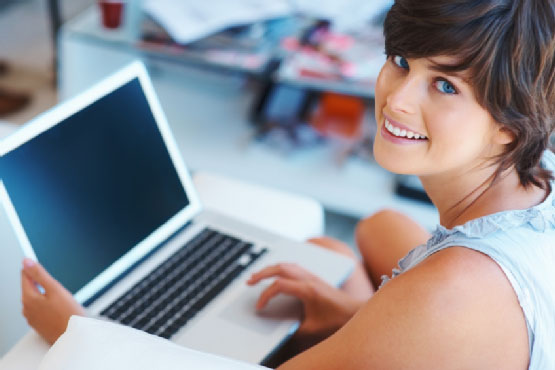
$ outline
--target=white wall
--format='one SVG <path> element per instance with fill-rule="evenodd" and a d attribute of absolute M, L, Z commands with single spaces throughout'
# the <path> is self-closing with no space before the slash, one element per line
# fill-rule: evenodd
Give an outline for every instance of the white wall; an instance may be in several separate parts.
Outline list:
<path fill-rule="evenodd" d="M 23 256 L 13 232 L 10 226 L 6 215 L 3 209 L 0 209 L 0 300 L 1 304 L 0 309 L 0 356 L 4 355 L 29 329 L 26 322 L 21 313 L 20 284 L 20 269 Z"/>
<path fill-rule="evenodd" d="M 23 256 L 15 235 L 10 225 L 6 213 L 0 205 L 0 357 L 6 353 L 29 329 L 27 324 L 21 313 L 20 278 L 20 272 Z M 16 126 L 6 124 L 0 121 L 0 139 L 14 130 Z"/>

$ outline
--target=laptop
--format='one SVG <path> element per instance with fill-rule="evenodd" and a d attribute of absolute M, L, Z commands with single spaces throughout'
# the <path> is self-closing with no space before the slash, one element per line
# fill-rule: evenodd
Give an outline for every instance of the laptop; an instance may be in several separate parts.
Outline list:
<path fill-rule="evenodd" d="M 297 263 L 333 285 L 339 286 L 352 271 L 353 263 L 347 258 L 318 247 L 294 241 L 220 214 L 203 209 L 143 64 L 134 62 L 86 91 L 39 116 L 0 142 L 0 198 L 25 255 L 38 261 L 82 303 L 92 315 L 139 329 L 191 348 L 254 363 L 261 363 L 297 329 L 302 306 L 294 298 L 281 295 L 272 300 L 266 309 L 259 312 L 255 311 L 255 303 L 261 292 L 270 282 L 248 287 L 245 282 L 253 272 L 269 265 L 281 262 Z"/>

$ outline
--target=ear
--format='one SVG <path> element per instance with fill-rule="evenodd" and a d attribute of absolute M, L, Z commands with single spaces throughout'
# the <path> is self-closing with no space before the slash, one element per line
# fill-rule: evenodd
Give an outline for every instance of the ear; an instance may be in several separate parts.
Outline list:
<path fill-rule="evenodd" d="M 503 126 L 499 125 L 498 126 L 495 133 L 494 139 L 497 144 L 504 145 L 510 144 L 512 142 L 516 139 L 515 134 L 507 128 Z"/>

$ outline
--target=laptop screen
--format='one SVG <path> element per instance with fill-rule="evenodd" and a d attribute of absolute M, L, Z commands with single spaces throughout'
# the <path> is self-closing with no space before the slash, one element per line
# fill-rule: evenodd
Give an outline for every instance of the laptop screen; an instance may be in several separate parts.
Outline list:
<path fill-rule="evenodd" d="M 3 156 L 0 163 L 2 180 L 38 260 L 71 292 L 75 293 L 149 235 L 188 205 L 189 201 L 139 81 L 135 78 Z"/>

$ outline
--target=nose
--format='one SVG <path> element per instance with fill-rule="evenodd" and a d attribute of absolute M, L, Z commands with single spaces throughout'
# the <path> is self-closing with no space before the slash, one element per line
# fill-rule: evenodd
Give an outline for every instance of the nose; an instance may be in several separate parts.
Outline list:
<path fill-rule="evenodd" d="M 394 112 L 408 114 L 414 114 L 417 109 L 417 102 L 419 98 L 419 88 L 421 83 L 417 78 L 407 75 L 393 86 L 387 97 L 387 106 Z"/>

